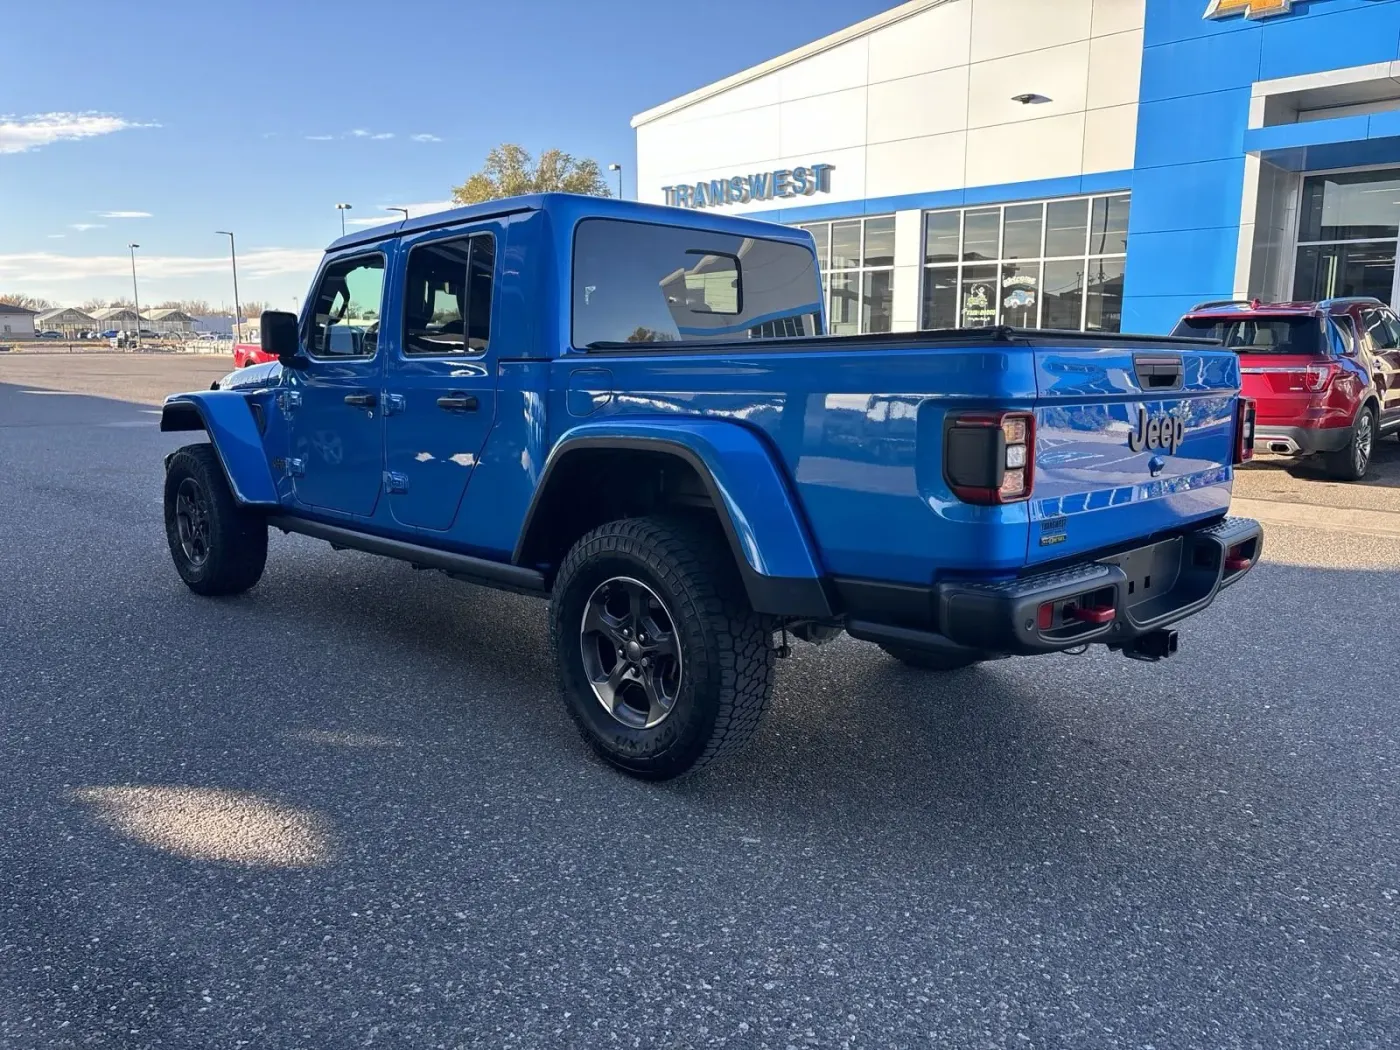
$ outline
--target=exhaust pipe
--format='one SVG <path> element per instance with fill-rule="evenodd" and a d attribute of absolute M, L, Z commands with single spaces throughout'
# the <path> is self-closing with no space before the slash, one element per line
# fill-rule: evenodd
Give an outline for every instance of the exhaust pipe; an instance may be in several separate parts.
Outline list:
<path fill-rule="evenodd" d="M 1123 647 L 1123 654 L 1131 659 L 1149 662 L 1157 662 L 1168 658 L 1178 653 L 1179 637 L 1177 630 L 1167 629 L 1159 629 L 1130 640 Z"/>
<path fill-rule="evenodd" d="M 1284 442 L 1274 442 L 1270 444 L 1270 451 L 1277 454 L 1287 455 L 1293 453 L 1293 448 L 1290 443 Z"/>

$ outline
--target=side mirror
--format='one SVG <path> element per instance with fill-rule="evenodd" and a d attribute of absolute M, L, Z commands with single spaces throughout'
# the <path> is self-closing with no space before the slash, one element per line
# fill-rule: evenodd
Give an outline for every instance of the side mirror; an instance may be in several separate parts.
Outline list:
<path fill-rule="evenodd" d="M 306 363 L 300 352 L 298 317 L 290 312 L 278 311 L 263 311 L 260 320 L 260 337 L 261 347 L 264 352 L 275 356 L 284 367 L 300 367 Z"/>

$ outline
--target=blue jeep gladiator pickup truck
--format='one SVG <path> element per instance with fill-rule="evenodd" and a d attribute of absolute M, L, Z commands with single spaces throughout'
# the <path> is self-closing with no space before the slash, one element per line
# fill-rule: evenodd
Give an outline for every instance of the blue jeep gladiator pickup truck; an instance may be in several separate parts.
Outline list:
<path fill-rule="evenodd" d="M 250 589 L 263 573 L 270 527 L 497 587 L 548 597 L 563 701 L 584 736 L 607 762 L 645 779 L 671 778 L 726 754 L 750 735 L 763 712 L 788 635 L 820 643 L 844 631 L 915 667 L 948 670 L 1003 656 L 1051 653 L 1100 643 L 1138 659 L 1162 659 L 1177 649 L 1173 624 L 1205 607 L 1258 561 L 1263 537 L 1256 523 L 1227 516 L 1234 468 L 1252 449 L 1252 420 L 1235 355 L 1203 340 L 994 329 L 825 337 L 825 295 L 810 234 L 775 224 L 605 199 L 545 194 L 477 205 L 346 236 L 328 249 L 301 314 L 263 313 L 262 344 L 277 360 L 240 370 L 206 390 L 169 397 L 160 427 L 209 435 L 167 457 L 164 522 L 177 572 L 195 593 L 224 596 Z"/>

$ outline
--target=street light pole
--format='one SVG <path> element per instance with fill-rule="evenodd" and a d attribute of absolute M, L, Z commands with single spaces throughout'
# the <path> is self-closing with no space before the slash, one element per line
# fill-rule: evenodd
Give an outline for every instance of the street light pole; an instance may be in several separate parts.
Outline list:
<path fill-rule="evenodd" d="M 337 203 L 336 207 L 340 214 L 342 229 L 342 236 L 346 235 L 346 221 L 345 212 L 352 209 L 352 205 L 348 203 Z"/>
<path fill-rule="evenodd" d="M 609 170 L 617 173 L 618 185 L 618 199 L 622 199 L 623 195 L 623 181 L 622 166 L 616 162 L 609 164 Z"/>
<path fill-rule="evenodd" d="M 241 323 L 241 309 L 238 290 L 236 260 L 235 240 L 233 232 L 219 230 L 215 234 L 228 236 L 230 240 L 230 246 L 235 307 L 235 313 L 234 322 L 237 341 L 242 342 Z"/>
<path fill-rule="evenodd" d="M 133 241 L 129 246 L 131 261 L 133 284 L 133 299 L 136 316 L 136 322 L 135 349 L 140 349 L 141 343 L 141 330 L 138 287 L 137 282 L 135 258 L 135 250 L 141 246 Z"/>

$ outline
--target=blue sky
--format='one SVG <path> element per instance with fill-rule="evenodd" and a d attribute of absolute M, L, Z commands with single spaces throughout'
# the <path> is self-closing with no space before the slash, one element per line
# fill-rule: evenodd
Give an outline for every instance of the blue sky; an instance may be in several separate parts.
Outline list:
<path fill-rule="evenodd" d="M 800 4 L 683 4 L 638 0 L 504 0 L 402 0 L 394 4 L 364 0 L 126 0 L 18 2 L 6 6 L 5 36 L 32 46 L 8 48 L 0 72 L 0 292 L 26 292 L 66 303 L 131 294 L 127 243 L 137 241 L 142 302 L 194 297 L 231 302 L 226 241 L 212 231 L 231 228 L 238 235 L 240 295 L 288 306 L 305 289 L 318 253 L 340 231 L 335 202 L 350 202 L 359 221 L 390 218 L 379 206 L 443 201 L 497 143 L 515 140 L 534 152 L 549 147 L 625 165 L 626 193 L 633 195 L 635 140 L 629 121 L 635 113 L 892 7 L 896 0 L 807 0 Z"/>

